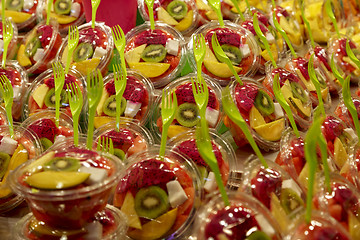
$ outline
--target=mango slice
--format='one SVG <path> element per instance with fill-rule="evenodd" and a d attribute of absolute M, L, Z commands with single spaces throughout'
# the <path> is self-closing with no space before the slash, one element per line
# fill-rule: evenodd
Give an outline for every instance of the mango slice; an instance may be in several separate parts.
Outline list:
<path fill-rule="evenodd" d="M 168 138 L 171 138 L 177 136 L 177 135 L 187 131 L 189 130 L 189 128 L 178 125 L 170 125 L 168 131 L 168 135 L 167 133 Z"/>
<path fill-rule="evenodd" d="M 129 62 L 128 65 L 129 63 L 130 68 L 137 70 L 141 73 L 147 77 L 152 78 L 157 77 L 163 74 L 167 71 L 170 66 L 170 64 L 166 63 L 161 63 L 143 62 L 133 63 Z"/>
<path fill-rule="evenodd" d="M 192 25 L 193 21 L 193 10 L 190 10 L 187 14 L 175 27 L 178 31 L 184 31 L 188 29 Z"/>
<path fill-rule="evenodd" d="M 139 217 L 136 212 L 135 207 L 135 202 L 134 198 L 131 193 L 132 192 L 127 192 L 122 206 L 121 209 L 122 212 L 127 216 L 129 228 L 130 227 L 142 230 L 142 228 Z"/>
<path fill-rule="evenodd" d="M 94 71 L 96 69 L 100 62 L 100 58 L 93 58 L 91 59 L 78 62 L 74 62 L 73 65 L 76 69 L 86 76 L 90 73 Z"/>
<path fill-rule="evenodd" d="M 25 22 L 26 21 L 32 16 L 32 14 L 21 12 L 9 10 L 5 10 L 5 16 L 8 17 L 12 18 L 12 19 L 16 24 Z"/>
<path fill-rule="evenodd" d="M 275 121 L 262 125 L 255 127 L 254 128 L 255 131 L 263 138 L 269 141 L 277 141 L 281 139 L 282 133 L 285 129 L 285 120 L 286 119 L 282 118 Z"/>
<path fill-rule="evenodd" d="M 228 78 L 233 76 L 233 74 L 229 68 L 225 63 L 216 62 L 214 61 L 204 60 L 204 64 L 208 71 L 217 76 L 223 78 Z M 234 66 L 234 68 L 237 73 L 241 71 L 242 69 L 242 68 Z"/>
<path fill-rule="evenodd" d="M 267 124 L 266 123 L 263 116 L 261 114 L 254 105 L 253 107 L 252 105 L 252 109 L 251 107 L 249 117 L 250 125 L 252 128 L 257 127 L 263 125 Z"/>
<path fill-rule="evenodd" d="M 51 12 L 50 15 L 51 18 L 55 18 L 59 24 L 69 24 L 75 21 L 78 18 L 74 17 L 65 15 L 59 15 L 55 13 Z"/>
<path fill-rule="evenodd" d="M 17 56 L 17 60 L 21 66 L 25 67 L 30 66 L 31 66 L 32 63 L 31 63 L 30 59 L 26 56 L 25 51 L 25 45 L 22 44 L 19 48 Z"/>

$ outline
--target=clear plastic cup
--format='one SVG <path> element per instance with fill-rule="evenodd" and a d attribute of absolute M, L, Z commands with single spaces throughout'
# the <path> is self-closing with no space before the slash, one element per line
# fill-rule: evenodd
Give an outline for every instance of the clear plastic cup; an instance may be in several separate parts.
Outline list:
<path fill-rule="evenodd" d="M 36 24 L 36 10 L 40 2 L 45 1 L 43 0 L 31 0 L 26 2 L 28 3 L 26 4 L 22 4 L 20 9 L 13 9 L 13 7 L 9 7 L 7 1 L 5 4 L 5 16 L 8 17 L 12 18 L 12 20 L 16 25 L 18 30 L 22 32 L 27 32 L 34 28 Z"/>
<path fill-rule="evenodd" d="M 126 160 L 126 171 L 125 176 L 121 179 L 116 187 L 113 205 L 121 209 L 130 220 L 127 235 L 130 239 L 182 239 L 194 220 L 198 210 L 201 193 L 200 181 L 198 173 L 195 166 L 191 161 L 179 154 L 170 150 L 166 150 L 164 157 L 159 157 L 159 145 L 148 150 L 132 156 Z M 135 208 L 130 208 L 130 204 L 135 204 Z"/>
<path fill-rule="evenodd" d="M 345 123 L 347 127 L 355 129 L 354 121 L 353 120 L 352 116 L 347 108 L 342 98 L 334 110 L 334 114 L 339 118 Z M 354 104 L 356 109 L 358 109 L 360 106 L 360 97 L 356 96 L 355 96 L 353 97 L 352 98 L 353 104 Z"/>
<path fill-rule="evenodd" d="M 41 154 L 42 150 L 39 140 L 33 133 L 18 125 L 14 125 L 14 138 L 12 139 L 10 138 L 10 134 L 8 126 L 2 125 L 0 128 L 0 137 L 1 135 L 0 145 L 4 146 L 0 148 L 0 152 L 3 163 L 0 169 L 1 182 L 0 189 L 0 214 L 11 210 L 18 206 L 24 199 L 20 196 L 16 195 L 10 188 L 9 181 L 9 176 L 10 172 L 23 163 Z"/>
<path fill-rule="evenodd" d="M 51 68 L 39 75 L 31 84 L 28 88 L 26 94 L 25 100 L 23 106 L 22 119 L 26 120 L 30 116 L 37 112 L 40 112 L 47 109 L 55 110 L 55 89 L 54 76 L 53 69 Z M 68 92 L 71 92 L 67 85 L 72 83 L 76 83 L 78 84 L 83 95 L 83 101 L 86 102 L 86 88 L 85 77 L 81 73 L 74 69 L 70 69 L 68 74 L 65 74 L 65 81 L 60 96 L 60 109 L 65 113 L 70 116 L 72 116 L 70 108 L 68 96 Z M 85 104 L 82 111 L 82 114 L 85 114 L 86 110 L 86 104 Z"/>
<path fill-rule="evenodd" d="M 357 189 L 360 189 L 360 149 L 359 144 L 357 144 L 351 149 L 351 153 L 341 172 L 340 171 L 341 176 L 345 177 L 348 181 L 352 183 Z"/>
<path fill-rule="evenodd" d="M 198 11 L 196 7 L 195 1 L 188 0 L 184 0 L 176 1 L 178 5 L 181 1 L 184 4 L 176 8 L 181 7 L 180 9 L 184 10 L 184 12 L 180 14 L 171 13 L 171 8 L 176 6 L 175 3 L 170 4 L 176 0 L 164 0 L 165 1 L 159 1 L 155 2 L 153 7 L 154 11 L 154 20 L 163 22 L 173 27 L 183 34 L 185 36 L 189 36 L 197 28 L 199 20 L 199 16 Z M 144 0 L 137 0 L 138 4 L 139 12 L 145 21 L 149 21 L 149 12 Z"/>
<path fill-rule="evenodd" d="M 13 28 L 13 36 L 8 46 L 7 55 L 7 59 L 10 60 L 14 58 L 16 53 L 18 36 L 18 30 L 16 24 L 11 20 L 13 19 L 8 19 L 6 20 L 10 20 L 11 24 Z M 0 39 L 3 40 L 3 26 L 1 23 L 0 28 Z M 1 60 L 3 57 L 3 52 L 4 50 L 2 46 L 0 57 Z"/>
<path fill-rule="evenodd" d="M 126 87 L 122 96 L 123 97 L 121 105 L 121 117 L 138 120 L 140 125 L 145 126 L 151 114 L 151 108 L 155 98 L 153 85 L 148 78 L 133 70 L 127 70 L 127 80 Z M 104 77 L 104 86 L 101 99 L 96 109 L 95 122 L 94 128 L 98 128 L 107 123 L 115 120 L 116 113 L 115 102 L 116 101 L 115 96 L 116 95 L 114 81 L 114 74 L 112 73 Z"/>
<path fill-rule="evenodd" d="M 122 176 L 124 171 L 122 162 L 118 159 L 108 154 L 97 152 L 80 147 L 69 146 L 66 150 L 54 150 L 48 151 L 37 159 L 30 161 L 13 171 L 10 177 L 10 185 L 12 189 L 26 200 L 35 218 L 54 228 L 67 229 L 78 229 L 83 227 L 100 211 L 105 209 L 108 199 L 115 185 Z M 72 164 L 66 166 L 65 162 L 71 162 Z M 76 176 L 84 176 L 79 178 Z"/>
<path fill-rule="evenodd" d="M 97 69 L 101 71 L 102 75 L 105 76 L 108 71 L 108 66 L 110 62 L 113 55 L 114 43 L 110 27 L 109 27 L 102 22 L 95 22 L 95 26 L 94 30 L 91 26 L 91 22 L 78 26 L 79 34 L 79 42 L 77 46 L 74 51 L 73 56 L 71 60 L 70 68 L 74 68 L 86 76 Z M 56 61 L 59 61 L 66 65 L 68 54 L 68 40 L 69 39 L 65 38 L 62 43 L 60 48 L 57 53 L 56 57 Z M 86 55 L 81 58 L 74 59 L 75 54 L 80 51 L 84 51 L 84 50 L 88 51 Z"/>
<path fill-rule="evenodd" d="M 280 141 L 282 133 L 287 127 L 288 124 L 283 111 L 281 107 L 271 92 L 258 82 L 248 78 L 243 78 L 243 86 L 239 85 L 235 80 L 229 85 L 231 98 L 232 98 L 243 118 L 248 124 L 249 129 L 254 139 L 260 148 L 267 150 L 278 150 L 280 147 Z M 241 147 L 249 143 L 247 139 L 239 126 L 238 126 L 231 120 L 229 116 L 224 116 L 224 122 L 230 131 L 236 144 Z"/>
<path fill-rule="evenodd" d="M 0 106 L 0 126 L 3 125 L 8 125 L 8 121 L 5 108 L 2 106 Z"/>
<path fill-rule="evenodd" d="M 46 223 L 37 220 L 32 213 L 26 214 L 21 220 L 17 222 L 13 230 L 13 235 L 16 240 L 24 240 L 28 239 L 39 240 L 60 239 L 65 238 L 69 240 L 72 240 L 90 237 L 99 237 L 104 240 L 123 239 L 126 237 L 126 230 L 127 228 L 126 223 L 127 219 L 121 211 L 108 204 L 104 210 L 95 214 L 95 215 L 83 228 L 76 230 L 58 229 L 47 226 Z"/>
<path fill-rule="evenodd" d="M 186 60 L 186 54 L 185 41 L 181 33 L 174 28 L 164 23 L 158 22 L 155 23 L 155 30 L 150 30 L 150 22 L 145 22 L 145 23 L 134 28 L 126 34 L 125 60 L 130 69 L 139 71 L 143 75 L 148 78 L 153 82 L 155 89 L 164 86 L 180 75 Z M 165 47 L 166 55 L 159 56 L 158 59 L 148 59 L 144 53 L 149 53 L 151 58 L 151 52 L 157 49 L 164 53 L 164 47 Z"/>
<path fill-rule="evenodd" d="M 324 1 L 318 1 L 322 3 L 321 8 L 318 12 L 317 14 L 318 14 L 319 21 L 322 21 L 322 27 L 325 32 L 327 32 L 329 37 L 336 35 L 336 31 L 335 27 L 326 10 L 326 6 L 327 0 L 322 0 Z M 337 24 L 340 29 L 342 28 L 346 28 L 346 23 L 345 14 L 343 6 L 344 5 L 341 1 L 337 0 L 335 0 L 331 2 L 331 9 L 335 17 Z M 315 28 L 314 30 L 311 30 L 314 32 Z"/>
<path fill-rule="evenodd" d="M 114 151 L 114 155 L 118 157 L 123 160 L 133 155 L 146 150 L 150 148 L 154 143 L 153 137 L 148 129 L 137 124 L 137 122 L 129 120 L 121 119 L 119 126 L 119 132 L 116 126 L 116 121 L 113 121 L 106 124 L 97 129 L 94 133 L 94 142 L 97 146 L 98 141 L 102 139 L 108 138 L 112 139 L 113 143 Z"/>
<path fill-rule="evenodd" d="M 269 211 L 256 199 L 246 194 L 238 192 L 228 192 L 230 206 L 224 206 L 224 202 L 220 195 L 214 195 L 212 199 L 207 204 L 202 207 L 197 219 L 194 229 L 194 236 L 196 236 L 198 240 L 223 239 L 235 240 L 240 239 L 246 239 L 249 235 L 253 234 L 260 237 L 259 239 L 282 239 L 279 227 Z"/>
<path fill-rule="evenodd" d="M 169 139 L 177 135 L 195 127 L 200 119 L 197 105 L 196 105 L 192 89 L 191 78 L 196 78 L 196 74 L 190 74 L 177 79 L 165 87 L 164 90 L 170 92 L 174 90 L 177 97 L 178 108 L 175 117 L 168 130 L 168 137 Z M 212 81 L 208 77 L 204 76 L 204 78 L 209 90 L 209 99 L 205 116 L 206 117 L 209 128 L 219 129 L 222 122 L 222 104 L 220 100 L 221 98 L 221 88 L 217 83 Z M 161 103 L 163 97 L 159 96 L 153 106 L 152 115 L 153 113 L 152 120 L 150 124 L 150 128 L 154 135 L 156 141 L 160 141 L 162 132 Z M 188 118 L 193 118 L 190 120 L 186 119 Z"/>
<path fill-rule="evenodd" d="M 259 49 L 253 36 L 245 29 L 234 23 L 228 21 L 224 21 L 225 27 L 221 28 L 218 22 L 214 21 L 198 28 L 193 34 L 187 46 L 189 52 L 188 56 L 190 64 L 193 70 L 196 71 L 196 65 L 193 48 L 194 48 L 193 37 L 194 36 L 202 33 L 205 38 L 206 48 L 206 52 L 202 68 L 202 74 L 224 86 L 228 85 L 230 81 L 236 79 L 226 64 L 218 61 L 213 51 L 211 41 L 213 33 L 216 32 L 218 41 L 221 46 L 225 45 L 227 49 L 237 51 L 241 55 L 241 59 L 234 59 L 236 62 L 235 69 L 241 77 L 254 75 L 258 69 L 259 59 Z"/>
<path fill-rule="evenodd" d="M 55 9 L 55 5 L 56 1 L 54 0 L 53 3 L 50 15 L 50 17 L 55 19 L 59 25 L 59 31 L 62 36 L 67 36 L 69 27 L 72 26 L 79 26 L 85 22 L 85 13 L 83 4 L 83 0 L 71 0 L 71 3 L 67 6 L 68 8 L 65 13 L 59 10 L 58 13 Z M 47 1 L 43 0 L 40 0 L 36 11 L 37 22 L 42 21 L 48 17 L 46 12 L 47 6 Z"/>

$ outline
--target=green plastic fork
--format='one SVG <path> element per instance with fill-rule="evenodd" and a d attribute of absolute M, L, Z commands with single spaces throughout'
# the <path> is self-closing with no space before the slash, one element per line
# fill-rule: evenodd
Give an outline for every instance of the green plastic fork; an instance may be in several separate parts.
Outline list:
<path fill-rule="evenodd" d="M 339 29 L 337 23 L 337 21 L 332 10 L 331 4 L 331 0 L 327 0 L 325 3 L 325 9 L 327 14 L 331 20 L 333 24 L 338 37 L 340 37 L 340 34 Z"/>
<path fill-rule="evenodd" d="M 223 18 L 221 11 L 221 5 L 220 0 L 208 0 L 209 5 L 210 5 L 215 12 L 216 12 L 220 26 L 220 27 L 224 27 L 224 23 Z"/>
<path fill-rule="evenodd" d="M 194 35 L 193 40 L 193 48 L 195 61 L 197 65 L 197 78 L 199 78 L 201 77 L 202 69 L 202 64 L 204 60 L 206 52 L 206 48 L 205 39 L 203 35 L 203 34 Z"/>
<path fill-rule="evenodd" d="M 199 109 L 200 120 L 203 132 L 203 136 L 204 135 L 209 131 L 206 119 L 206 109 L 208 102 L 209 94 L 207 85 L 205 81 L 201 75 L 200 78 L 196 78 L 194 81 L 194 78 L 191 78 L 192 86 L 193 93 L 195 101 Z"/>
<path fill-rule="evenodd" d="M 334 58 L 334 52 L 331 57 L 330 66 L 335 77 L 336 77 L 342 86 L 344 83 L 344 79 L 342 75 L 338 70 L 335 63 Z"/>
<path fill-rule="evenodd" d="M 115 94 L 116 102 L 116 127 L 118 132 L 120 129 L 120 119 L 121 111 L 120 113 L 121 105 L 121 100 L 127 84 L 126 70 L 122 68 L 122 66 L 118 64 L 114 64 L 113 67 L 114 81 L 116 96 Z"/>
<path fill-rule="evenodd" d="M 350 47 L 349 43 L 349 39 L 347 39 L 346 44 L 346 52 L 349 58 L 354 62 L 356 66 L 360 69 L 360 61 L 355 55 Z"/>
<path fill-rule="evenodd" d="M 46 21 L 46 25 L 49 25 L 50 21 L 51 10 L 53 2 L 54 1 L 47 1 L 47 7 L 46 12 L 47 16 Z"/>
<path fill-rule="evenodd" d="M 78 142 L 79 138 L 78 133 L 79 135 L 78 127 L 79 123 L 79 119 L 83 104 L 83 95 L 81 90 L 78 84 L 76 82 L 74 83 L 67 84 L 67 89 L 71 91 L 66 92 L 68 93 L 69 104 L 73 120 L 74 143 L 75 146 L 78 146 Z"/>
<path fill-rule="evenodd" d="M 87 80 L 87 93 L 88 101 L 89 107 L 88 105 L 89 116 L 88 121 L 87 148 L 90 149 L 92 148 L 93 137 L 94 127 L 94 119 L 96 111 L 96 108 L 100 101 L 102 95 L 103 83 L 103 78 L 99 69 L 98 69 L 97 73 L 95 72 L 90 75 L 89 73 Z"/>
<path fill-rule="evenodd" d="M 154 30 L 155 28 L 154 16 L 153 11 L 154 0 L 145 0 L 145 2 L 148 8 L 149 15 L 149 19 L 151 27 L 151 30 Z"/>
<path fill-rule="evenodd" d="M 315 43 L 313 37 L 311 29 L 310 24 L 305 15 L 304 10 L 304 1 L 299 1 L 299 2 L 300 7 L 299 5 L 301 11 L 301 15 L 305 25 L 308 31 L 310 42 L 311 40 L 311 46 L 314 47 L 315 47 Z"/>
<path fill-rule="evenodd" d="M 116 49 L 117 49 L 120 56 L 121 63 L 122 69 L 124 73 L 125 77 L 127 77 L 126 69 L 126 65 L 125 60 L 124 53 L 126 42 L 125 36 L 123 31 L 119 25 L 115 25 L 112 29 L 112 34 L 114 41 Z"/>
<path fill-rule="evenodd" d="M 4 42 L 2 62 L 2 66 L 4 69 L 6 65 L 7 53 L 8 47 L 13 37 L 13 27 L 11 21 L 8 19 L 7 19 L 2 23 L 3 29 L 3 40 Z M 3 18 L 5 18 L 4 16 Z"/>
<path fill-rule="evenodd" d="M 250 5 L 248 0 L 245 0 L 246 5 L 249 12 L 250 16 L 253 16 L 253 14 L 251 10 L 251 5 Z"/>
<path fill-rule="evenodd" d="M 212 38 L 212 46 L 215 54 L 218 59 L 222 62 L 226 63 L 226 64 L 229 68 L 235 77 L 235 78 L 240 85 L 244 85 L 243 84 L 237 72 L 236 72 L 232 63 L 221 47 L 219 43 L 215 32 L 214 31 Z"/>
<path fill-rule="evenodd" d="M 280 25 L 278 21 L 277 22 L 276 13 L 274 9 L 272 16 L 273 18 L 273 22 L 277 31 L 278 31 L 285 40 L 294 58 L 298 57 L 297 56 L 297 55 L 287 35 L 287 34 Z"/>
<path fill-rule="evenodd" d="M 100 151 L 112 154 L 114 154 L 114 150 L 113 143 L 112 139 L 108 137 L 101 137 L 98 139 L 97 150 L 98 151 Z"/>
<path fill-rule="evenodd" d="M 91 0 L 92 12 L 92 28 L 95 28 L 96 15 L 98 7 L 99 7 L 100 1 L 101 0 Z"/>
<path fill-rule="evenodd" d="M 227 86 L 223 91 L 222 100 L 222 104 L 224 111 L 235 124 L 240 127 L 242 131 L 246 137 L 249 143 L 253 149 L 255 153 L 265 168 L 269 167 L 268 166 L 268 165 L 262 154 L 255 141 L 245 121 L 241 115 L 237 107 L 233 101 L 232 101 L 229 87 Z"/>
<path fill-rule="evenodd" d="M 0 90 L 3 97 L 6 111 L 7 119 L 8 119 L 9 131 L 11 138 L 14 138 L 13 121 L 12 115 L 13 95 L 13 89 L 11 83 L 8 78 L 4 75 L 1 75 L 0 78 Z"/>
<path fill-rule="evenodd" d="M 357 136 L 359 136 L 360 138 L 360 127 L 358 115 L 356 108 L 352 100 L 350 88 L 350 76 L 347 76 L 345 80 L 343 86 L 342 92 L 344 103 L 351 115 L 354 123 L 357 134 Z"/>
<path fill-rule="evenodd" d="M 65 75 L 64 70 L 60 62 L 56 62 L 52 64 L 52 65 L 54 77 L 55 89 L 55 104 L 56 118 L 56 126 L 59 127 L 60 105 L 60 96 L 63 89 L 64 84 L 65 80 Z"/>
<path fill-rule="evenodd" d="M 170 90 L 163 90 L 162 95 L 161 115 L 162 119 L 162 128 L 161 143 L 159 155 L 160 157 L 164 157 L 165 155 L 166 144 L 167 138 L 168 130 L 171 124 L 175 117 L 176 110 L 178 105 L 177 103 L 177 99 L 175 91 L 174 90 L 172 94 L 171 95 Z"/>
<path fill-rule="evenodd" d="M 69 27 L 68 38 L 68 52 L 66 64 L 65 71 L 66 74 L 68 74 L 70 67 L 71 59 L 73 55 L 73 53 L 78 44 L 79 40 L 79 32 L 77 26 L 71 26 Z"/>
<path fill-rule="evenodd" d="M 309 59 L 308 68 L 308 72 L 311 80 L 315 87 L 318 99 L 319 105 L 318 103 L 318 107 L 323 115 L 325 115 L 325 110 L 323 101 L 321 91 L 321 87 L 316 75 L 315 72 L 313 61 L 314 61 L 314 52 Z"/>

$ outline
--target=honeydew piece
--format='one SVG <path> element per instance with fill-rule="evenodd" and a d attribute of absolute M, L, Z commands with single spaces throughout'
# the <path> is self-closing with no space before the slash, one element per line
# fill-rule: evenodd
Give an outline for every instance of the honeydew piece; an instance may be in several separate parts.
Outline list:
<path fill-rule="evenodd" d="M 40 108 L 42 108 L 44 103 L 45 97 L 48 91 L 49 91 L 49 87 L 45 84 L 43 84 L 41 85 L 35 89 L 32 95 L 32 96 L 34 100 Z"/>
<path fill-rule="evenodd" d="M 0 141 L 0 152 L 7 153 L 5 154 L 13 155 L 14 152 L 18 145 L 18 142 L 10 137 L 4 136 Z"/>
<path fill-rule="evenodd" d="M 210 127 L 215 127 L 217 122 L 218 122 L 219 115 L 219 111 L 210 107 L 207 107 L 206 110 L 205 117 Z"/>
<path fill-rule="evenodd" d="M 177 180 L 172 180 L 174 181 L 171 181 L 166 184 L 169 200 L 169 202 L 172 208 L 175 208 L 179 206 L 185 202 L 188 198 L 188 197 L 183 189 L 181 185 Z"/>
<path fill-rule="evenodd" d="M 142 52 L 145 50 L 146 46 L 146 44 L 143 44 L 130 50 L 124 53 L 124 56 L 127 62 L 130 63 L 135 63 L 140 62 Z"/>
<path fill-rule="evenodd" d="M 210 193 L 211 192 L 215 190 L 217 186 L 216 180 L 215 178 L 215 174 L 213 172 L 209 172 L 208 176 L 205 181 L 204 187 L 203 187 L 205 191 Z"/>
<path fill-rule="evenodd" d="M 126 117 L 129 117 L 134 118 L 140 109 L 142 104 L 141 102 L 135 102 L 128 100 L 127 101 L 126 107 L 124 113 Z"/>
<path fill-rule="evenodd" d="M 81 168 L 80 166 L 79 172 L 88 173 L 90 174 L 89 178 L 84 182 L 89 185 L 90 185 L 98 183 L 104 180 L 107 176 L 107 170 L 100 168 L 88 167 L 82 166 Z"/>
<path fill-rule="evenodd" d="M 179 46 L 180 44 L 178 40 L 174 39 L 170 39 L 166 42 L 165 49 L 166 49 L 168 54 L 172 55 L 177 56 L 179 48 Z"/>

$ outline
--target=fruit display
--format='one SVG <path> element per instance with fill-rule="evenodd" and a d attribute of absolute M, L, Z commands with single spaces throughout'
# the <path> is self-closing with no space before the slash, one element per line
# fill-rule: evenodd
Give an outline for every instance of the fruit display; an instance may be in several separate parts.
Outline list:
<path fill-rule="evenodd" d="M 95 22 L 95 28 L 91 28 L 91 22 L 78 26 L 79 36 L 79 41 L 75 49 L 71 58 L 71 63 L 70 68 L 74 68 L 81 73 L 86 76 L 97 69 L 101 71 L 102 75 L 105 76 L 108 70 L 108 66 L 113 55 L 114 44 L 110 28 L 102 22 Z M 66 38 L 62 43 L 60 48 L 57 53 L 56 60 L 62 62 L 64 66 L 67 62 L 68 52 L 68 39 Z"/>
<path fill-rule="evenodd" d="M 352 117 L 343 100 L 341 100 L 334 110 L 334 114 L 345 123 L 348 128 L 356 129 L 355 128 L 354 121 Z M 360 97 L 356 96 L 355 95 L 352 99 L 354 105 L 357 111 L 360 111 Z"/>
<path fill-rule="evenodd" d="M 149 81 L 150 80 L 134 70 L 127 70 L 127 77 L 125 90 L 122 96 L 120 113 L 122 117 L 138 120 L 141 125 L 145 125 L 150 117 L 151 108 L 154 101 L 154 91 L 153 84 Z M 95 120 L 95 128 L 98 128 L 104 124 L 115 120 L 116 112 L 116 95 L 114 79 L 114 74 L 109 74 L 104 79 L 104 86 L 99 104 L 97 106 Z"/>
<path fill-rule="evenodd" d="M 145 22 L 145 23 L 132 29 L 126 35 L 125 60 L 130 69 L 138 71 L 143 75 L 151 80 L 155 88 L 161 87 L 167 84 L 180 74 L 183 68 L 186 56 L 186 49 L 184 45 L 185 41 L 182 35 L 175 29 L 166 24 L 158 22 L 155 23 L 155 29 L 151 31 L 149 22 Z"/>
<path fill-rule="evenodd" d="M 166 151 L 165 156 L 160 158 L 158 154 L 159 148 L 156 147 L 128 158 L 126 162 L 126 173 L 117 186 L 115 192 L 113 205 L 121 209 L 128 219 L 129 227 L 126 235 L 131 239 L 137 240 L 144 239 L 152 240 L 159 239 L 167 239 L 171 236 L 180 239 L 184 237 L 185 231 L 193 222 L 196 214 L 200 197 L 200 182 L 198 174 L 192 162 L 173 151 Z"/>
<path fill-rule="evenodd" d="M 13 21 L 10 21 L 13 29 L 13 36 L 9 44 L 7 52 L 7 59 L 11 60 L 12 59 L 15 57 L 16 53 L 18 37 L 18 31 L 16 25 Z M 0 42 L 1 46 L 5 45 L 4 44 L 3 35 L 3 24 L 0 24 Z M 0 57 L 2 60 L 3 56 L 3 51 L 4 51 L 3 47 L 2 47 Z"/>

